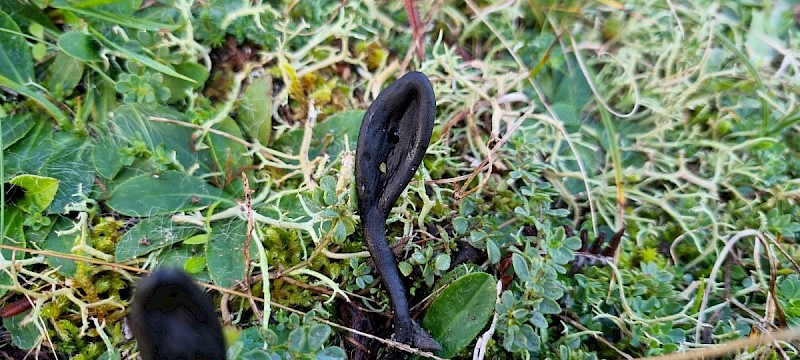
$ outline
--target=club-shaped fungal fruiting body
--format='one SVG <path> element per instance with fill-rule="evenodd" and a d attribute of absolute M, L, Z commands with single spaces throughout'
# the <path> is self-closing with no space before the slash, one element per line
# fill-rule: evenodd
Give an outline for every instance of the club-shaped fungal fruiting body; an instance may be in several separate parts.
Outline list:
<path fill-rule="evenodd" d="M 208 296 L 183 271 L 168 269 L 159 270 L 137 282 L 129 318 L 129 322 L 141 356 L 143 360 L 168 359 L 187 359 L 224 360 L 226 349 L 221 326 L 212 303 Z"/>
<path fill-rule="evenodd" d="M 435 115 L 435 100 L 431 83 L 425 75 L 419 72 L 410 72 L 394 82 L 379 94 L 365 114 L 358 137 L 355 170 L 359 212 L 369 251 L 391 299 L 394 315 L 395 340 L 426 350 L 439 350 L 439 344 L 415 322 L 410 317 L 406 291 L 398 271 L 397 264 L 386 241 L 385 229 L 387 216 L 394 204 L 413 176 L 420 164 L 430 141 Z"/>

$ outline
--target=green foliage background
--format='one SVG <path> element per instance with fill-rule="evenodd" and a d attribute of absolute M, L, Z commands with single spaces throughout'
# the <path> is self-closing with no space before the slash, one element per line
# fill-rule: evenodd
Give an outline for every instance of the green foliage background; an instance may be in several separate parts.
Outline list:
<path fill-rule="evenodd" d="M 360 313 L 372 315 L 376 336 L 389 339 L 392 330 L 381 325 L 390 305 L 365 252 L 352 184 L 355 142 L 364 109 L 386 84 L 413 68 L 430 76 L 437 98 L 437 122 L 425 161 L 391 214 L 388 225 L 415 310 L 430 309 L 423 323 L 443 344 L 457 344 L 442 355 L 466 358 L 479 349 L 492 358 L 591 359 L 649 356 L 688 350 L 799 324 L 800 142 L 800 3 L 796 0 L 727 2 L 707 0 L 663 1 L 414 1 L 424 26 L 424 56 L 414 56 L 411 23 L 402 2 L 349 1 L 127 0 L 1 0 L 0 7 L 0 122 L 2 126 L 2 241 L 0 283 L 3 324 L 15 347 L 83 359 L 135 357 L 135 344 L 125 337 L 123 319 L 139 269 L 181 267 L 203 282 L 251 294 L 266 303 L 214 291 L 229 333 L 229 358 L 344 358 L 352 332 L 337 326 L 348 318 L 337 306 L 347 297 Z M 749 356 L 796 358 L 799 349 L 788 341 L 777 346 L 738 349 Z M 462 325 L 466 312 L 447 313 L 467 301 L 485 317 Z M 590 249 L 624 228 L 619 249 Z M 16 314 L 11 308 L 30 298 L 33 308 Z M 476 299 L 461 293 L 487 294 Z"/>

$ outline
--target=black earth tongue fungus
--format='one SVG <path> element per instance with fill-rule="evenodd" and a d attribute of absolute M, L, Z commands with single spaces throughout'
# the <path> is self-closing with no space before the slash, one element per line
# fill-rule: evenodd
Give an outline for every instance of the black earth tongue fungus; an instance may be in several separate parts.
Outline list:
<path fill-rule="evenodd" d="M 222 328 L 215 312 L 213 304 L 207 295 L 199 288 L 189 276 L 180 270 L 162 269 L 137 282 L 129 320 L 132 332 L 137 342 L 139 351 L 143 360 L 160 359 L 189 359 L 224 360 L 226 351 L 224 343 Z"/>
<path fill-rule="evenodd" d="M 405 290 L 396 262 L 386 240 L 385 230 L 387 217 L 394 204 L 413 176 L 420 164 L 430 141 L 435 115 L 435 100 L 432 87 L 427 77 L 419 72 L 410 72 L 394 82 L 379 94 L 365 114 L 358 137 L 355 166 L 359 213 L 370 253 L 391 299 L 394 315 L 395 340 L 426 350 L 441 350 L 441 346 L 411 318 Z"/>

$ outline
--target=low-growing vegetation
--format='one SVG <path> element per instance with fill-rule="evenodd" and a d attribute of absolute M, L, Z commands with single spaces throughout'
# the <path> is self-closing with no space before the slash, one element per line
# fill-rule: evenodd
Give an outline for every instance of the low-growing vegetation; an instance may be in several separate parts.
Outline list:
<path fill-rule="evenodd" d="M 0 304 L 2 354 L 46 358 L 97 359 L 135 358 L 137 349 L 125 322 L 136 279 L 159 267 L 182 268 L 208 287 L 225 328 L 229 359 L 425 357 L 515 359 L 631 358 L 709 350 L 747 358 L 798 358 L 797 332 L 780 332 L 800 325 L 800 206 L 800 3 L 791 0 L 761 1 L 672 0 L 619 2 L 607 0 L 449 1 L 31 0 L 0 0 L 0 121 L 2 126 Z M 383 88 L 412 69 L 428 75 L 438 103 L 433 134 L 423 162 L 387 217 L 387 235 L 407 286 L 412 315 L 444 348 L 428 354 L 393 341 L 390 301 L 364 243 L 354 179 L 355 144 L 365 110 Z"/>

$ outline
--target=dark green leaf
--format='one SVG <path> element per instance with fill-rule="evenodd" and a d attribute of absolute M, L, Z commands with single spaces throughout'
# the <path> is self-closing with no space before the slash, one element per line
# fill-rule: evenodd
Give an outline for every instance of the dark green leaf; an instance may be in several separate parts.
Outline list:
<path fill-rule="evenodd" d="M 41 25 L 49 30 L 58 31 L 57 27 L 52 22 L 50 18 L 40 9 L 36 6 L 34 2 L 22 1 L 0 1 L 0 9 L 8 14 L 13 14 L 12 18 L 16 21 L 20 28 L 26 28 L 35 23 Z"/>
<path fill-rule="evenodd" d="M 513 253 L 512 256 L 512 264 L 515 272 L 520 280 L 525 281 L 530 280 L 530 275 L 527 262 L 524 257 L 517 253 Z"/>
<path fill-rule="evenodd" d="M 309 157 L 315 157 L 324 152 L 328 154 L 332 159 L 336 157 L 345 149 L 345 145 L 348 144 L 351 151 L 355 150 L 359 130 L 365 111 L 362 110 L 358 111 L 347 111 L 336 114 L 316 124 L 313 131 L 311 146 L 309 153 Z M 273 148 L 289 153 L 296 153 L 303 136 L 303 128 L 293 130 L 276 140 Z"/>
<path fill-rule="evenodd" d="M 119 262 L 126 261 L 141 256 L 158 249 L 164 248 L 173 244 L 181 241 L 203 230 L 195 225 L 174 223 L 169 216 L 157 216 L 152 218 L 142 220 L 125 233 L 120 239 L 115 251 L 115 259 Z"/>
<path fill-rule="evenodd" d="M 316 360 L 342 360 L 347 359 L 346 354 L 343 349 L 337 346 L 329 346 L 316 354 Z"/>
<path fill-rule="evenodd" d="M 548 326 L 546 319 L 541 313 L 537 312 L 533 312 L 532 316 L 529 321 L 530 323 L 538 328 L 542 329 L 546 329 Z"/>
<path fill-rule="evenodd" d="M 170 124 L 151 121 L 151 117 L 181 121 L 185 120 L 185 115 L 169 107 L 157 107 L 138 104 L 134 105 L 124 105 L 115 111 L 113 121 L 119 133 L 123 138 L 131 140 L 138 139 L 145 142 L 147 149 L 154 153 L 159 146 L 169 153 L 174 152 L 177 160 L 183 167 L 189 168 L 199 163 L 200 167 L 197 175 L 216 173 L 220 170 L 214 164 L 214 158 L 210 155 L 211 151 L 207 149 L 199 151 L 194 150 L 193 137 L 194 130 L 186 127 Z M 219 142 L 223 147 L 230 143 L 230 139 L 228 142 Z M 219 136 L 211 134 L 211 138 Z"/>
<path fill-rule="evenodd" d="M 158 254 L 155 262 L 159 265 L 157 267 L 179 269 L 183 268 L 188 260 L 197 254 L 202 252 L 201 248 L 185 246 L 179 247 L 167 247 Z M 192 276 L 195 280 L 205 282 L 211 282 L 208 272 L 205 270 L 199 273 L 192 274 Z"/>
<path fill-rule="evenodd" d="M 27 214 L 16 206 L 6 205 L 3 210 L 4 211 L 3 218 L 4 223 L 0 225 L 0 243 L 14 246 L 25 247 L 26 243 L 25 238 L 25 233 L 23 229 L 23 223 Z M 11 285 L 10 278 L 7 274 L 0 273 L 0 284 L 7 285 Z M 6 259 L 12 259 L 12 251 L 3 249 L 0 253 Z M 0 289 L 0 296 L 5 295 L 6 289 Z M 14 256 L 18 259 L 23 255 L 19 253 Z"/>
<path fill-rule="evenodd" d="M 187 211 L 208 206 L 215 201 L 222 201 L 228 204 L 233 204 L 233 200 L 222 196 L 222 192 L 199 178 L 175 171 L 168 171 L 161 174 L 144 174 L 133 176 L 112 184 L 109 190 L 108 206 L 119 213 L 130 216 L 150 216 L 167 214 L 179 211 Z"/>
<path fill-rule="evenodd" d="M 21 139 L 32 129 L 35 124 L 30 113 L 26 112 L 21 113 L 16 113 L 1 119 L 2 123 L 0 129 L 2 132 L 2 150 L 4 150 Z"/>
<path fill-rule="evenodd" d="M 92 148 L 92 161 L 95 171 L 100 175 L 107 179 L 113 179 L 126 164 L 125 156 L 121 151 L 121 147 L 116 138 L 112 136 L 104 136 L 99 139 L 97 144 Z"/>
<path fill-rule="evenodd" d="M 7 318 L 3 318 L 3 325 L 11 336 L 11 339 L 14 345 L 21 349 L 32 349 L 40 343 L 43 337 L 36 323 L 42 324 L 43 320 L 37 316 L 33 321 L 25 321 L 30 314 L 27 311 L 20 314 Z"/>
<path fill-rule="evenodd" d="M 57 43 L 60 49 L 65 53 L 81 61 L 88 62 L 101 61 L 102 59 L 99 54 L 100 48 L 99 44 L 88 34 L 78 31 L 72 31 L 64 33 L 60 36 Z"/>
<path fill-rule="evenodd" d="M 248 148 L 239 142 L 212 133 L 208 138 L 208 143 L 211 148 L 211 153 L 214 160 L 213 168 L 219 169 L 215 178 L 215 183 L 228 185 L 232 183 L 234 179 L 240 178 L 241 173 L 252 163 L 252 158 L 246 155 Z M 242 137 L 241 130 L 231 118 L 227 118 L 215 127 L 220 130 L 239 138 Z M 234 194 L 242 194 L 241 189 L 230 188 L 226 186 L 226 190 Z"/>
<path fill-rule="evenodd" d="M 304 334 L 303 328 L 296 328 L 289 333 L 288 342 L 288 349 L 293 352 L 302 352 L 305 348 L 306 341 L 305 336 L 305 332 Z"/>
<path fill-rule="evenodd" d="M 87 87 L 92 90 L 87 94 L 86 106 L 90 112 L 93 119 L 98 123 L 103 124 L 111 115 L 117 107 L 116 91 L 112 82 L 104 77 L 98 75 L 90 74 L 86 78 Z"/>
<path fill-rule="evenodd" d="M 52 5 L 57 8 L 73 12 L 85 16 L 102 20 L 129 28 L 151 31 L 157 32 L 163 30 L 175 31 L 179 25 L 157 22 L 133 16 L 121 15 L 92 8 L 81 8 L 67 5 L 63 2 L 54 2 Z"/>
<path fill-rule="evenodd" d="M 51 95 L 57 99 L 61 100 L 70 95 L 75 87 L 79 84 L 84 72 L 84 62 L 70 56 L 63 52 L 58 52 L 53 62 L 48 69 L 48 81 L 47 85 Z"/>
<path fill-rule="evenodd" d="M 0 87 L 5 87 L 13 91 L 23 95 L 33 100 L 38 105 L 44 109 L 56 120 L 57 124 L 63 128 L 70 128 L 69 118 L 61 110 L 61 109 L 54 104 L 39 92 L 30 89 L 21 83 L 12 80 L 0 74 Z"/>
<path fill-rule="evenodd" d="M 124 57 L 135 61 L 147 67 L 167 75 L 182 79 L 191 83 L 195 83 L 195 80 L 182 75 L 178 73 L 169 66 L 161 63 L 147 56 L 133 51 L 106 38 L 99 32 L 89 27 L 90 32 L 100 41 L 100 43 L 120 53 Z"/>
<path fill-rule="evenodd" d="M 452 357 L 467 346 L 481 331 L 486 325 L 494 311 L 497 294 L 496 287 L 496 281 L 491 275 L 484 273 L 472 273 L 462 277 L 446 287 L 428 310 L 422 324 L 443 347 L 443 351 L 436 354 L 445 358 Z"/>
<path fill-rule="evenodd" d="M 170 90 L 170 96 L 166 103 L 172 104 L 179 101 L 187 97 L 189 91 L 202 87 L 205 83 L 209 76 L 209 72 L 205 66 L 192 62 L 185 62 L 174 66 L 175 71 L 178 73 L 194 80 L 194 83 L 181 79 L 170 76 L 165 77 L 162 85 Z"/>
<path fill-rule="evenodd" d="M 13 19 L 7 14 L 0 9 L 0 75 L 10 80 L 19 84 L 27 84 L 34 77 L 33 72 L 33 63 L 30 50 L 28 44 L 23 37 L 20 29 Z"/>
<path fill-rule="evenodd" d="M 93 174 L 87 160 L 90 147 L 89 143 L 66 132 L 54 131 L 51 125 L 45 121 L 38 121 L 34 128 L 25 138 L 8 148 L 6 158 L 6 174 L 22 173 L 47 177 L 58 179 L 59 183 L 58 190 L 47 212 L 51 214 L 58 213 L 63 213 L 66 205 L 81 200 L 74 196 L 80 192 L 88 193 L 93 183 Z"/>
<path fill-rule="evenodd" d="M 561 308 L 559 304 L 555 301 L 549 298 L 543 297 L 538 309 L 540 313 L 545 314 L 557 314 L 561 312 Z"/>
<path fill-rule="evenodd" d="M 26 239 L 37 247 L 42 249 L 65 254 L 72 254 L 72 249 L 76 244 L 77 233 L 64 233 L 63 231 L 74 228 L 74 224 L 72 220 L 66 217 L 58 216 L 52 226 L 35 230 L 28 230 L 26 233 Z M 47 256 L 46 261 L 52 267 L 58 269 L 59 273 L 65 276 L 74 276 L 77 268 L 76 263 L 72 260 L 65 259 L 60 257 L 53 257 Z"/>
<path fill-rule="evenodd" d="M 230 219 L 232 220 L 214 223 L 212 227 L 212 234 L 206 246 L 206 253 L 207 265 L 211 278 L 216 285 L 224 287 L 230 287 L 242 281 L 244 277 L 245 260 L 244 253 L 246 238 L 246 222 L 238 219 Z M 256 245 L 251 241 L 250 251 L 251 257 L 258 255 Z"/>

